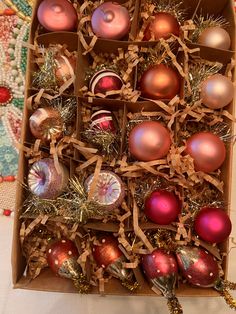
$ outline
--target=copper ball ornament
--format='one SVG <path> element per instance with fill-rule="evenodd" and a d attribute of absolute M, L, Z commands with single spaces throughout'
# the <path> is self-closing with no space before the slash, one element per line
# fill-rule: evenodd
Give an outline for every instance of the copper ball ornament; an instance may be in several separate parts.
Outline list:
<path fill-rule="evenodd" d="M 222 75 L 218 74 L 211 76 L 204 81 L 201 86 L 201 95 L 202 103 L 209 108 L 214 109 L 220 109 L 226 106 L 231 103 L 234 97 L 234 86 L 231 80 L 228 78 Z"/>
<path fill-rule="evenodd" d="M 150 161 L 160 159 L 164 157 L 168 154 L 170 147 L 171 143 L 171 139 L 169 131 L 160 123 L 156 121 L 144 121 L 133 128 L 130 133 L 129 138 L 129 150 L 132 156 L 137 159 L 143 161 Z"/>
<path fill-rule="evenodd" d="M 181 203 L 178 197 L 172 192 L 165 190 L 155 190 L 146 198 L 145 203 L 145 207 L 144 212 L 147 217 L 152 221 L 158 224 L 163 225 L 167 225 L 175 221 L 178 217 L 181 211 Z"/>
<path fill-rule="evenodd" d="M 220 243 L 226 240 L 229 236 L 231 232 L 232 226 L 230 219 L 226 212 L 221 208 L 209 207 L 203 207 L 198 213 L 195 218 L 194 227 L 195 231 L 199 237 L 205 241 L 212 243 Z"/>
<path fill-rule="evenodd" d="M 75 75 L 76 61 L 76 60 L 73 56 L 69 57 L 62 55 L 60 55 L 55 58 L 56 67 L 55 70 L 55 74 L 58 85 L 61 86 Z"/>
<path fill-rule="evenodd" d="M 79 265 L 77 263 L 77 259 L 79 258 L 79 254 L 77 249 L 75 245 L 72 241 L 65 239 L 61 239 L 50 244 L 47 249 L 47 261 L 49 266 L 54 273 L 63 277 L 71 279 L 71 273 L 67 274 L 67 272 L 63 271 L 63 268 L 65 268 L 65 264 L 71 263 L 76 269 L 79 269 Z"/>
<path fill-rule="evenodd" d="M 173 33 L 175 36 L 179 36 L 180 32 L 180 26 L 176 17 L 172 15 L 169 13 L 163 12 L 159 12 L 154 15 L 154 20 L 149 24 L 144 32 L 144 36 L 143 40 L 150 40 L 153 36 L 155 40 L 157 40 L 162 39 L 160 38 L 166 39 L 170 38 Z"/>
<path fill-rule="evenodd" d="M 124 199 L 125 195 L 125 188 L 123 183 L 119 176 L 114 173 L 110 171 L 105 170 L 101 170 L 99 174 L 98 180 L 95 188 L 93 196 L 93 200 L 97 202 L 104 209 L 109 210 L 113 210 L 119 207 L 122 203 Z M 92 174 L 86 179 L 85 184 L 85 188 L 88 193 L 90 191 L 92 183 L 94 179 L 94 174 Z"/>
<path fill-rule="evenodd" d="M 32 193 L 40 198 L 47 199 L 56 199 L 63 191 L 66 187 L 68 183 L 69 177 L 69 173 L 67 168 L 61 163 L 59 163 L 60 170 L 60 174 L 55 166 L 53 159 L 49 158 L 45 158 L 35 162 L 31 167 L 28 174 L 28 186 L 31 192 Z"/>
<path fill-rule="evenodd" d="M 194 162 L 195 170 L 198 171 L 202 171 L 207 173 L 212 172 L 220 168 L 224 161 L 226 157 L 226 150 L 224 142 L 216 135 L 210 132 L 200 132 L 196 133 L 189 138 L 186 143 L 186 147 L 185 152 L 193 158 Z"/>
<path fill-rule="evenodd" d="M 209 252 L 202 248 L 198 247 L 185 246 L 183 247 L 179 247 L 176 252 L 177 260 L 180 271 L 184 278 L 191 284 L 195 286 L 206 288 L 210 287 L 214 287 L 216 283 L 219 278 L 219 270 L 217 262 L 213 256 Z"/>
<path fill-rule="evenodd" d="M 59 111 L 50 107 L 46 107 L 44 108 L 39 108 L 30 116 L 29 121 L 29 125 L 31 132 L 35 138 L 40 139 L 43 141 L 49 141 L 53 139 L 58 139 L 62 136 L 63 130 L 63 122 Z"/>
<path fill-rule="evenodd" d="M 200 35 L 198 39 L 198 43 L 200 44 L 208 47 L 222 49 L 227 50 L 230 48 L 231 44 L 231 39 L 229 33 L 224 29 L 220 27 L 209 27 L 211 28 L 206 28 Z"/>
<path fill-rule="evenodd" d="M 95 73 L 92 77 L 89 83 L 89 89 L 93 94 L 97 94 L 100 93 L 105 95 L 106 93 L 107 92 L 120 90 L 123 84 L 123 82 L 121 78 L 115 71 L 105 69 Z M 107 97 L 113 97 L 118 95 L 110 95 Z"/>
<path fill-rule="evenodd" d="M 176 96 L 180 91 L 181 78 L 177 71 L 172 68 L 167 66 L 163 64 L 160 64 L 149 67 L 142 75 L 140 81 L 140 85 L 141 95 L 146 98 L 155 99 L 162 99 L 169 100 Z"/>
<path fill-rule="evenodd" d="M 116 133 L 117 130 L 113 116 L 111 112 L 112 111 L 104 110 L 99 110 L 92 114 L 91 119 L 91 123 L 90 128 L 95 130 L 97 129 L 102 131 Z"/>
<path fill-rule="evenodd" d="M 51 31 L 71 31 L 75 30 L 77 26 L 78 18 L 77 13 L 71 2 L 67 0 L 43 0 L 40 4 L 38 8 L 37 15 L 39 22 L 46 30 Z"/>
<path fill-rule="evenodd" d="M 130 18 L 128 10 L 123 6 L 115 2 L 107 2 L 103 3 L 95 9 L 92 15 L 91 20 L 92 29 L 96 36 L 101 38 L 118 40 L 123 38 L 124 36 L 128 34 L 130 27 L 131 21 L 130 23 Z"/>

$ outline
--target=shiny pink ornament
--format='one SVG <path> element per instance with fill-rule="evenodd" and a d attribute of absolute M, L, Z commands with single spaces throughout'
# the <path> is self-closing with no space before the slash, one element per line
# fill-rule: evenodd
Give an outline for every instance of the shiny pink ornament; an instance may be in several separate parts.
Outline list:
<path fill-rule="evenodd" d="M 132 156 L 139 160 L 144 161 L 150 161 L 160 159 L 164 157 L 168 154 L 170 147 L 171 143 L 171 139 L 169 131 L 160 123 L 155 121 L 145 121 L 135 126 L 130 133 L 129 138 L 129 149 Z"/>
<path fill-rule="evenodd" d="M 202 248 L 196 247 L 185 246 L 177 249 L 176 255 L 179 268 L 182 274 L 187 280 L 190 284 L 201 287 L 205 288 L 210 287 L 215 287 L 216 283 L 219 278 L 219 270 L 217 262 L 213 256 L 209 252 Z"/>
<path fill-rule="evenodd" d="M 78 18 L 77 13 L 71 2 L 67 0 L 43 0 L 39 6 L 37 13 L 37 15 L 39 22 L 43 27 L 49 31 L 71 31 L 76 29 L 77 25 Z"/>
<path fill-rule="evenodd" d="M 97 37 L 108 39 L 114 39 L 118 40 L 123 38 L 124 36 L 128 34 L 130 27 L 130 18 L 128 10 L 123 6 L 115 2 L 105 2 L 96 8 L 92 15 L 91 22 L 92 27 L 93 31 Z"/>
<path fill-rule="evenodd" d="M 199 237 L 205 241 L 212 243 L 220 243 L 226 240 L 229 236 L 231 232 L 232 226 L 229 216 L 220 208 L 208 207 L 204 207 L 206 208 L 202 208 L 196 216 L 194 224 L 194 228 Z"/>
<path fill-rule="evenodd" d="M 91 120 L 92 122 L 90 127 L 93 129 L 98 129 L 103 131 L 115 133 L 117 130 L 114 121 L 111 111 L 104 110 L 100 110 L 96 112 L 91 116 Z"/>
<path fill-rule="evenodd" d="M 161 249 L 156 249 L 150 254 L 144 255 L 142 259 L 142 267 L 145 274 L 147 278 L 151 281 L 154 286 L 160 290 L 167 299 L 171 299 L 174 298 L 174 291 L 176 280 L 178 273 L 178 268 L 176 259 L 174 255 L 170 253 L 168 253 Z"/>
<path fill-rule="evenodd" d="M 114 71 L 105 69 L 98 72 L 94 74 L 90 81 L 89 86 L 90 91 L 94 94 L 99 94 L 97 93 L 105 94 L 110 91 L 115 91 L 120 90 L 123 84 L 123 82 L 120 76 Z M 118 95 L 111 95 L 108 97 L 113 97 Z"/>
<path fill-rule="evenodd" d="M 153 192 L 152 192 L 150 196 L 145 200 L 145 209 L 144 211 L 146 216 L 152 221 L 158 224 L 163 225 L 167 225 L 175 221 L 180 213 L 181 209 L 181 203 L 177 196 L 172 192 L 171 192 L 164 190 L 157 190 Z"/>
<path fill-rule="evenodd" d="M 185 152 L 191 156 L 194 160 L 195 170 L 198 171 L 202 171 L 207 173 L 212 172 L 218 169 L 223 163 L 226 157 L 226 149 L 224 144 L 222 140 L 216 135 L 212 133 L 208 132 L 201 132 L 195 134 L 188 139 L 186 143 L 186 148 Z"/>

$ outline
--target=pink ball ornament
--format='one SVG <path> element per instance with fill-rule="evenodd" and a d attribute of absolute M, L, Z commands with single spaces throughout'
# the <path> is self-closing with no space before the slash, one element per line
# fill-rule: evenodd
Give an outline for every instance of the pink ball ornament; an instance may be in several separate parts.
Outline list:
<path fill-rule="evenodd" d="M 226 240 L 229 236 L 231 232 L 232 226 L 229 216 L 220 208 L 209 207 L 205 207 L 200 210 L 195 219 L 194 228 L 199 237 L 205 241 L 212 243 L 220 243 Z"/>
<path fill-rule="evenodd" d="M 115 2 L 106 2 L 98 6 L 93 13 L 91 20 L 92 29 L 96 36 L 101 38 L 117 40 L 122 39 L 129 32 L 130 26 L 130 18 L 128 10 L 123 6 Z"/>
<path fill-rule="evenodd" d="M 226 155 L 226 149 L 223 141 L 216 135 L 210 132 L 200 132 L 196 133 L 189 138 L 186 143 L 186 148 L 185 152 L 191 156 L 194 160 L 195 170 L 198 171 L 202 171 L 207 173 L 212 172 L 218 169 L 223 163 L 225 159 Z"/>
<path fill-rule="evenodd" d="M 152 221 L 158 224 L 163 225 L 167 225 L 175 221 L 176 221 L 177 218 L 181 211 L 181 203 L 177 196 L 172 192 L 171 192 L 164 190 L 157 190 L 153 192 L 152 192 L 150 196 L 145 200 L 145 209 L 144 211 L 146 216 Z"/>

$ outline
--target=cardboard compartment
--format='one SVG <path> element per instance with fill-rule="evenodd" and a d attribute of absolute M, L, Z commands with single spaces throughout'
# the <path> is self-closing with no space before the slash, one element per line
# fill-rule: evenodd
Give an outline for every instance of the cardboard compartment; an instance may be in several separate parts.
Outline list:
<path fill-rule="evenodd" d="M 71 32 L 59 32 L 43 33 L 37 36 L 38 23 L 36 11 L 41 0 L 37 0 L 35 6 L 31 28 L 30 43 L 33 44 L 36 38 L 38 44 L 47 46 L 52 43 L 61 44 L 66 44 L 69 51 L 77 51 L 78 58 L 77 62 L 75 87 L 71 94 L 77 98 L 77 117 L 75 125 L 76 129 L 75 135 L 77 139 L 81 140 L 81 131 L 84 127 L 83 122 L 83 109 L 86 107 L 92 110 L 99 108 L 116 112 L 120 111 L 123 115 L 121 129 L 122 129 L 120 157 L 125 152 L 127 137 L 126 129 L 128 112 L 135 113 L 143 111 L 158 112 L 162 112 L 160 107 L 156 103 L 148 101 L 140 101 L 133 103 L 116 99 L 108 99 L 86 98 L 82 97 L 80 90 L 84 85 L 85 72 L 90 63 L 88 55 L 83 55 L 83 46 L 80 42 L 80 38 L 78 34 Z M 46 291 L 69 292 L 77 292 L 70 280 L 58 278 L 48 269 L 43 270 L 41 274 L 34 280 L 30 280 L 24 273 L 26 265 L 25 260 L 22 255 L 19 231 L 21 222 L 21 207 L 26 195 L 25 191 L 21 183 L 24 182 L 28 172 L 28 161 L 23 151 L 21 151 L 19 159 L 18 184 L 12 252 L 12 263 L 13 283 L 15 288 L 21 288 Z M 217 50 L 192 44 L 188 44 L 189 48 L 201 47 L 201 51 L 199 53 L 200 57 L 212 61 L 218 61 L 225 64 L 229 62 L 231 58 L 235 56 L 234 52 L 235 22 L 233 8 L 233 1 L 227 0 L 215 0 L 213 4 L 211 0 L 184 0 L 182 5 L 188 9 L 186 19 L 190 18 L 196 13 L 201 11 L 205 14 L 212 14 L 215 16 L 222 14 L 230 22 L 230 34 L 232 41 L 232 51 L 227 51 Z M 94 47 L 94 52 L 116 52 L 120 48 L 126 49 L 130 43 L 138 45 L 139 47 L 144 46 L 153 47 L 157 42 L 141 42 L 115 41 L 98 39 Z M 225 184 L 224 191 L 224 197 L 226 204 L 230 203 L 231 180 L 232 170 L 232 144 L 228 143 L 227 158 L 222 168 L 222 178 Z M 177 296 L 218 296 L 218 293 L 212 289 L 207 289 L 195 288 L 185 284 L 180 284 L 177 290 Z M 28 58 L 28 68 L 26 80 L 26 87 L 25 104 L 27 103 L 27 99 L 38 91 L 31 87 L 32 71 L 35 71 L 34 56 L 33 51 L 29 49 Z M 83 228 L 86 230 L 113 232 L 118 232 L 118 224 L 111 221 L 105 224 L 99 223 L 96 221 L 89 221 Z M 111 279 L 105 286 L 105 294 L 112 295 L 131 295 L 131 293 L 121 285 L 119 281 L 115 279 Z M 78 167 L 83 160 L 79 151 L 75 149 L 72 154 L 65 160 L 70 170 L 71 177 L 78 172 Z M 25 106 L 23 115 L 24 119 L 22 130 L 22 138 L 21 143 L 32 142 L 33 138 L 29 134 L 28 119 L 31 113 L 26 105 Z M 135 270 L 136 277 L 142 282 L 142 287 L 133 295 L 137 296 L 142 295 L 146 296 L 151 295 L 157 295 L 151 290 L 147 281 L 145 281 L 139 269 Z M 135 7 L 132 23 L 131 31 L 132 35 L 131 38 L 135 38 L 139 30 L 138 26 L 139 24 L 140 1 L 134 1 Z M 140 224 L 143 230 L 152 230 L 160 227 L 150 222 L 144 221 Z M 125 230 L 128 232 L 133 230 L 132 219 L 126 222 Z M 184 54 L 180 53 L 177 60 L 184 66 L 185 63 Z M 181 87 L 180 98 L 184 99 L 184 80 L 182 80 Z M 221 246 L 222 252 L 227 252 L 228 248 L 228 241 Z M 233 116 L 234 113 L 234 105 L 232 104 L 226 108 Z M 227 276 L 227 262 L 228 258 L 224 258 L 223 268 Z M 126 200 L 129 206 L 132 206 L 128 188 Z M 177 141 L 177 123 L 174 127 L 174 136 Z M 85 37 L 85 42 L 89 45 L 91 38 L 90 36 Z M 128 179 L 124 179 L 128 187 L 131 181 Z M 98 293 L 98 288 L 93 288 L 92 293 Z M 175 110 L 180 109 L 176 105 Z M 105 168 L 110 166 L 106 163 Z M 80 1 L 81 6 L 84 1 Z M 231 125 L 230 121 L 226 121 Z"/>

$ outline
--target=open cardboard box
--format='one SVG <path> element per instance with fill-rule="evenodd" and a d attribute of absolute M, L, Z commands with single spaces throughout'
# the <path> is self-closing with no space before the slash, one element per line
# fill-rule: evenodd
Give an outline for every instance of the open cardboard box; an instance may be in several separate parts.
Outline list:
<path fill-rule="evenodd" d="M 18 182 L 14 228 L 12 255 L 12 268 L 14 288 L 21 288 L 47 291 L 70 292 L 77 292 L 70 280 L 62 279 L 56 276 L 48 269 L 44 270 L 35 280 L 31 281 L 24 274 L 26 264 L 22 255 L 19 235 L 21 207 L 25 197 L 25 191 L 21 184 L 27 176 L 28 168 L 28 162 L 22 150 L 19 159 Z M 225 51 L 201 46 L 200 56 L 205 59 L 212 61 L 218 61 L 225 64 L 229 63 L 234 54 L 235 40 L 235 28 L 234 5 L 233 0 L 215 0 L 213 4 L 211 0 L 183 0 L 183 6 L 189 10 L 186 19 L 190 19 L 196 14 L 201 12 L 202 15 L 212 14 L 216 16 L 222 15 L 227 19 L 230 24 L 229 30 L 232 41 L 232 51 Z M 35 38 L 36 31 L 38 26 L 38 22 L 36 14 L 38 6 L 41 1 L 36 0 L 32 21 L 30 41 L 33 45 L 36 39 L 39 44 L 49 45 L 51 43 L 67 44 L 69 51 L 78 51 L 77 72 L 74 93 L 78 103 L 77 118 L 76 128 L 78 137 L 81 129 L 81 119 L 80 115 L 82 103 L 89 100 L 81 96 L 79 90 L 83 85 L 86 63 L 85 57 L 82 55 L 83 49 L 78 36 L 76 32 L 44 33 Z M 157 106 L 153 103 L 148 101 L 133 103 L 118 100 L 104 99 L 93 99 L 93 105 L 100 105 L 111 110 L 123 110 L 124 118 L 127 112 L 138 112 L 143 108 L 150 111 L 157 111 Z M 224 164 L 222 171 L 222 178 L 225 184 L 225 191 L 224 196 L 226 204 L 230 204 L 231 181 L 232 171 L 232 144 L 228 144 L 227 159 Z M 176 292 L 178 296 L 218 296 L 218 293 L 212 289 L 195 288 L 186 284 L 180 284 Z M 94 48 L 98 50 L 102 47 L 103 50 L 114 51 L 118 48 L 127 48 L 129 44 L 142 45 L 153 45 L 153 42 L 133 42 L 104 40 L 99 39 Z M 131 293 L 121 285 L 119 281 L 115 279 L 111 279 L 105 286 L 105 294 L 120 295 L 130 295 Z M 29 49 L 26 85 L 25 100 L 36 91 L 31 88 L 32 72 L 34 70 L 33 57 L 33 53 Z M 141 288 L 133 295 L 156 295 L 150 288 L 149 284 L 143 277 L 138 269 L 134 272 L 142 284 Z M 28 120 L 30 115 L 30 111 L 25 104 L 23 117 L 24 118 L 22 130 L 22 143 L 29 139 L 29 133 Z M 140 1 L 134 1 L 135 7 L 131 30 L 135 38 L 139 25 Z M 112 232 L 117 232 L 117 226 L 110 224 L 103 225 L 94 223 L 88 223 L 84 228 Z M 70 173 L 73 174 L 77 163 L 73 160 L 79 158 L 78 151 L 74 151 L 74 158 L 68 161 L 70 167 Z M 148 223 L 143 225 L 143 229 L 157 228 L 155 224 Z M 227 270 L 228 256 L 223 261 L 223 269 L 227 277 Z M 224 253 L 228 251 L 228 241 L 222 245 L 221 249 Z M 234 106 L 232 102 L 227 108 L 230 113 L 234 115 Z M 98 288 L 93 288 L 92 293 L 98 293 Z M 181 97 L 184 97 L 183 83 L 182 85 Z M 199 47 L 199 45 L 193 44 L 189 44 L 190 47 Z M 85 37 L 86 41 L 89 43 L 91 37 Z M 132 224 L 126 229 L 132 228 Z M 123 143 L 125 133 L 123 133 Z M 125 126 L 125 118 L 123 122 Z"/>

